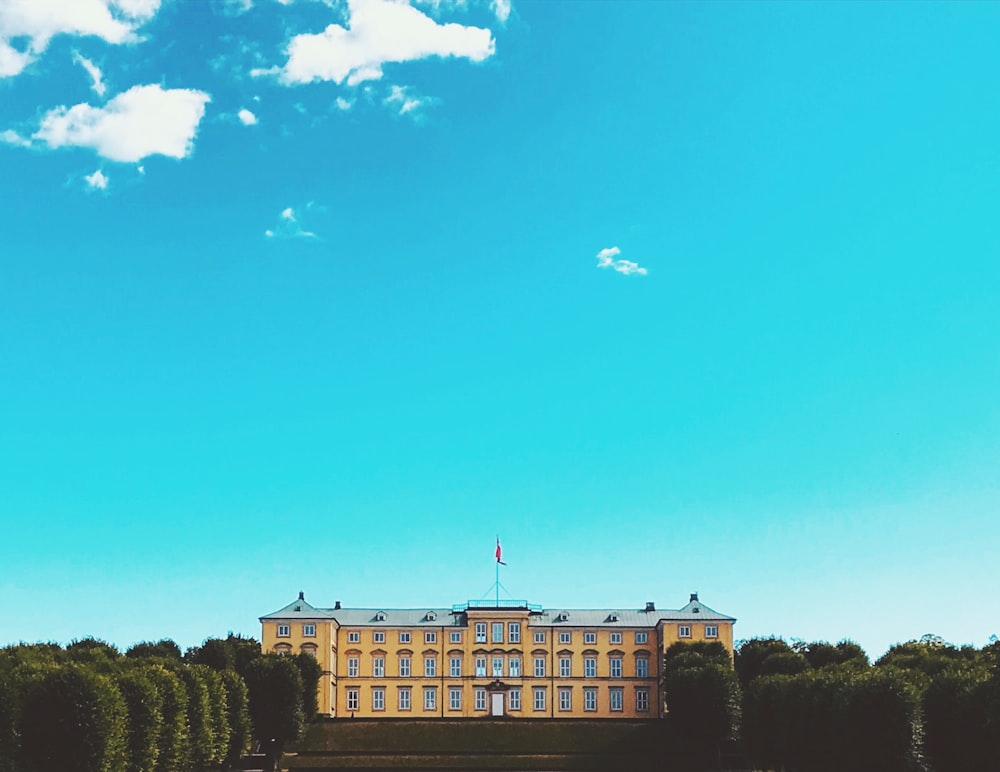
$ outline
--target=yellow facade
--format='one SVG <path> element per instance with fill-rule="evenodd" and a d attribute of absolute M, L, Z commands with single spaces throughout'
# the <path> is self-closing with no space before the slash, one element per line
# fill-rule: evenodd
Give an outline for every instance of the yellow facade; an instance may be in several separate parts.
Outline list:
<path fill-rule="evenodd" d="M 332 717 L 449 718 L 500 716 L 530 718 L 654 718 L 663 714 L 660 673 L 664 650 L 677 641 L 719 640 L 732 655 L 734 620 L 702 605 L 695 594 L 683 609 L 658 611 L 651 602 L 643 610 L 578 610 L 548 611 L 524 601 L 471 602 L 447 609 L 341 609 L 339 602 L 331 609 L 312 607 L 300 592 L 299 600 L 261 619 L 263 651 L 290 654 L 307 652 L 317 657 L 323 671 L 318 693 L 320 714 Z"/>

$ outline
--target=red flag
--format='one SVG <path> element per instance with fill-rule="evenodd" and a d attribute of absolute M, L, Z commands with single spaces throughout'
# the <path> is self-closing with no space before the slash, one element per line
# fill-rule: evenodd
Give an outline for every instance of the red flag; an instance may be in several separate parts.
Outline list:
<path fill-rule="evenodd" d="M 502 550 L 500 541 L 498 536 L 497 538 L 495 555 L 497 563 L 501 565 L 508 565 L 502 561 Z"/>

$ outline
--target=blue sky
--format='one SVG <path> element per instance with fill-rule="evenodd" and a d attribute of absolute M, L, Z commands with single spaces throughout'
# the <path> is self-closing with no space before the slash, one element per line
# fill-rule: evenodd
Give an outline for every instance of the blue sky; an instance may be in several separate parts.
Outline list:
<path fill-rule="evenodd" d="M 980 646 L 998 632 L 996 548 L 1000 540 L 1000 217 L 999 5 L 456 1 L 86 0 L 0 0 L 0 587 L 5 609 L 0 642 L 98 636 L 120 644 L 169 636 L 188 646 L 230 630 L 257 635 L 257 619 L 304 592 L 316 606 L 444 606 L 490 592 L 495 534 L 504 541 L 503 583 L 513 596 L 553 607 L 680 607 L 695 590 L 709 606 L 738 618 L 737 637 L 855 638 L 873 654 L 928 632 Z"/>

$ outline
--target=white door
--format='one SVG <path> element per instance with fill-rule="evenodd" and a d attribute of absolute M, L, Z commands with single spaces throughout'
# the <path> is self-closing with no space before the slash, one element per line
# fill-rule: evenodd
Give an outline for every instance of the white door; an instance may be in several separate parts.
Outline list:
<path fill-rule="evenodd" d="M 504 693 L 494 693 L 490 695 L 491 697 L 491 716 L 504 716 Z"/>

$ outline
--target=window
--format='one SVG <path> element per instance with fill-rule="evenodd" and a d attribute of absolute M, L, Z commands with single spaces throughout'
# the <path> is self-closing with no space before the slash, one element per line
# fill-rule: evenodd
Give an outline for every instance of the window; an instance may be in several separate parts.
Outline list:
<path fill-rule="evenodd" d="M 636 710 L 638 712 L 645 712 L 649 710 L 649 693 L 647 688 L 637 688 L 635 692 Z"/>
<path fill-rule="evenodd" d="M 399 634 L 399 643 L 411 643 L 411 633 L 407 631 L 405 632 L 401 631 Z"/>
<path fill-rule="evenodd" d="M 521 710 L 521 692 L 520 688 L 513 688 L 508 691 L 508 708 L 511 710 Z"/>
<path fill-rule="evenodd" d="M 559 676 L 562 678 L 567 678 L 571 677 L 571 657 L 559 657 Z"/>
<path fill-rule="evenodd" d="M 437 633 L 433 631 L 425 631 L 424 637 L 425 643 L 437 643 Z"/>
<path fill-rule="evenodd" d="M 359 657 L 348 657 L 348 671 L 347 673 L 348 677 L 359 677 Z"/>
<path fill-rule="evenodd" d="M 610 632 L 610 644 L 618 644 L 618 645 L 622 644 L 622 632 Z"/>
<path fill-rule="evenodd" d="M 462 643 L 462 633 L 459 631 L 451 631 L 450 634 L 450 643 Z"/>
<path fill-rule="evenodd" d="M 407 711 L 411 709 L 411 689 L 408 687 L 400 687 L 398 690 L 398 708 L 402 711 Z"/>
<path fill-rule="evenodd" d="M 385 709 L 385 688 L 373 688 L 372 693 L 372 709 L 375 711 L 381 711 Z"/>
<path fill-rule="evenodd" d="M 571 633 L 567 631 L 563 632 L 560 632 L 559 636 L 559 640 L 560 644 L 570 644 L 572 639 L 571 637 Z"/>
<path fill-rule="evenodd" d="M 534 657 L 534 677 L 539 678 L 545 677 L 545 657 Z"/>
<path fill-rule="evenodd" d="M 349 631 L 348 634 L 348 643 L 360 643 L 360 631 Z"/>
<path fill-rule="evenodd" d="M 637 631 L 635 634 L 635 644 L 644 644 L 648 643 L 648 632 L 644 631 Z"/>
<path fill-rule="evenodd" d="M 385 631 L 375 631 L 373 634 L 373 643 L 385 643 Z"/>
<path fill-rule="evenodd" d="M 359 708 L 359 689 L 355 688 L 351 688 L 346 690 L 346 709 L 350 711 L 357 711 Z"/>
<path fill-rule="evenodd" d="M 705 637 L 710 638 L 718 638 L 718 627 L 713 625 L 706 625 L 705 630 Z"/>
<path fill-rule="evenodd" d="M 535 711 L 545 711 L 545 688 L 535 687 L 533 690 L 533 707 Z"/>
<path fill-rule="evenodd" d="M 474 689 L 474 710 L 486 710 L 487 702 L 487 694 L 485 689 Z"/>
<path fill-rule="evenodd" d="M 492 676 L 495 678 L 499 678 L 503 676 L 503 668 L 504 662 L 503 657 L 493 657 L 492 662 Z"/>
<path fill-rule="evenodd" d="M 568 711 L 572 710 L 572 688 L 564 687 L 559 689 L 559 711 Z"/>
<path fill-rule="evenodd" d="M 424 706 L 424 710 L 429 711 L 436 710 L 437 706 L 437 698 L 436 700 L 437 691 L 437 687 L 423 687 Z"/>
<path fill-rule="evenodd" d="M 622 678 L 622 674 L 623 670 L 622 665 L 622 657 L 610 657 L 609 661 L 610 667 L 610 678 Z"/>
<path fill-rule="evenodd" d="M 303 625 L 303 636 L 308 637 L 316 637 L 316 627 L 314 623 L 308 623 Z"/>
<path fill-rule="evenodd" d="M 424 677 L 436 677 L 436 657 L 424 657 Z"/>
<path fill-rule="evenodd" d="M 476 677 L 486 677 L 486 657 L 476 657 L 475 662 L 475 673 Z"/>
<path fill-rule="evenodd" d="M 403 678 L 408 678 L 411 674 L 411 658 L 408 656 L 401 656 L 399 659 L 399 676 Z"/>
<path fill-rule="evenodd" d="M 591 687 L 584 687 L 584 711 L 597 711 L 597 688 Z"/>
<path fill-rule="evenodd" d="M 610 695 L 610 711 L 619 712 L 623 710 L 623 688 L 617 687 L 613 687 L 609 689 Z"/>
<path fill-rule="evenodd" d="M 520 668 L 520 657 L 513 656 L 510 657 L 508 665 L 509 669 L 509 676 L 516 678 L 521 676 Z"/>
<path fill-rule="evenodd" d="M 647 657 L 637 657 L 636 662 L 636 677 L 641 678 L 648 678 L 649 672 L 649 662 Z"/>
<path fill-rule="evenodd" d="M 277 637 L 290 637 L 290 625 L 286 624 L 279 624 L 277 627 Z"/>
<path fill-rule="evenodd" d="M 520 643 L 520 623 L 516 622 L 512 622 L 508 624 L 508 643 Z"/>
<path fill-rule="evenodd" d="M 454 656 L 450 658 L 450 676 L 454 678 L 462 677 L 462 658 L 458 656 Z"/>
<path fill-rule="evenodd" d="M 292 645 L 285 643 L 275 645 L 275 651 L 278 655 L 282 656 L 286 656 L 290 655 L 291 651 Z"/>
<path fill-rule="evenodd" d="M 597 637 L 596 632 L 584 632 L 584 644 L 596 644 L 596 639 Z"/>
<path fill-rule="evenodd" d="M 503 630 L 504 626 L 502 622 L 494 622 L 492 625 L 492 630 L 491 641 L 495 643 L 503 643 Z"/>
<path fill-rule="evenodd" d="M 690 626 L 682 625 L 679 628 L 679 637 L 684 638 L 691 638 L 691 630 Z"/>
<path fill-rule="evenodd" d="M 385 673 L 385 662 L 384 657 L 378 656 L 380 657 L 373 657 L 373 666 L 372 671 L 373 677 L 384 677 Z"/>
<path fill-rule="evenodd" d="M 461 704 L 462 690 L 459 688 L 449 688 L 449 710 L 461 710 Z"/>
<path fill-rule="evenodd" d="M 597 659 L 594 657 L 586 657 L 584 660 L 584 676 L 588 678 L 597 678 Z"/>
<path fill-rule="evenodd" d="M 475 641 L 478 643 L 486 643 L 486 622 L 475 622 Z"/>
<path fill-rule="evenodd" d="M 317 657 L 317 649 L 316 645 L 312 644 L 303 644 L 301 651 L 315 658 Z"/>
<path fill-rule="evenodd" d="M 546 639 L 544 631 L 536 631 L 533 635 L 533 639 L 534 643 L 539 644 L 544 644 Z"/>

